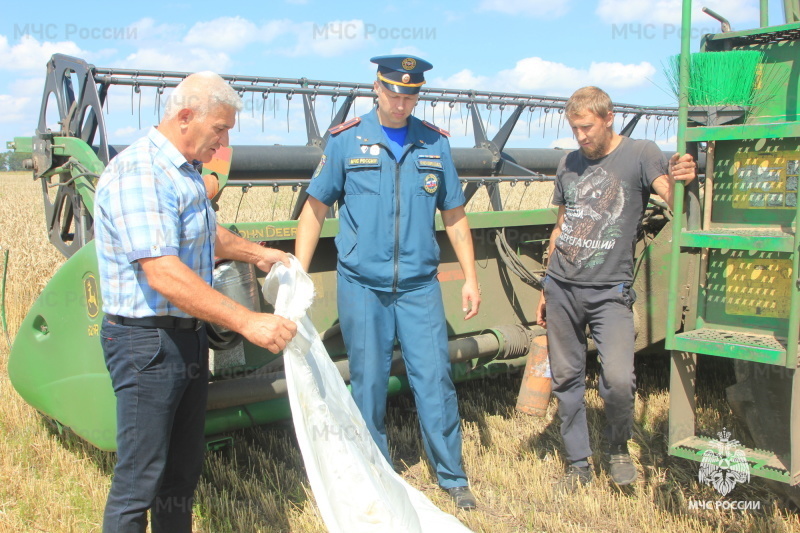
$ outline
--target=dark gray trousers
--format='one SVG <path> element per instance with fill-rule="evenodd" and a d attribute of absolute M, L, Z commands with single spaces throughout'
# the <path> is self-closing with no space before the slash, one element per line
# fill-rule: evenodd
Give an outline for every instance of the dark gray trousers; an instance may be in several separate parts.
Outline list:
<path fill-rule="evenodd" d="M 598 350 L 600 363 L 599 392 L 604 401 L 607 420 L 605 435 L 608 444 L 624 444 L 631 437 L 635 394 L 634 355 L 634 325 L 632 309 L 635 293 L 628 283 L 615 285 L 587 286 L 576 285 L 546 276 L 543 289 L 546 299 L 547 334 L 554 395 L 559 399 L 558 408 L 567 461 L 572 462 L 585 459 L 592 455 L 587 423 L 585 399 L 586 352 L 587 344 L 586 329 L 587 325 Z"/>

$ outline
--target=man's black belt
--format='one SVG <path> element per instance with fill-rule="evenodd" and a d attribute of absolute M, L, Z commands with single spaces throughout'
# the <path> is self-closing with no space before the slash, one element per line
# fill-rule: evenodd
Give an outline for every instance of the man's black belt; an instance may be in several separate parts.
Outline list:
<path fill-rule="evenodd" d="M 117 324 L 129 326 L 135 326 L 149 328 L 174 329 L 189 329 L 198 330 L 202 322 L 195 318 L 191 318 L 168 316 L 156 316 L 132 318 L 109 314 L 106 314 L 108 320 Z"/>

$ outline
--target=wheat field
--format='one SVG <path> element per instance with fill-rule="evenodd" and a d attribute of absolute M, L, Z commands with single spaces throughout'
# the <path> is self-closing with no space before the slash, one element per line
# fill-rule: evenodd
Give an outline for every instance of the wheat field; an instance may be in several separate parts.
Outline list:
<path fill-rule="evenodd" d="M 553 400 L 545 418 L 533 418 L 514 411 L 521 378 L 517 374 L 457 385 L 464 432 L 464 461 L 480 506 L 473 512 L 458 512 L 439 488 L 424 458 L 412 400 L 406 395 L 390 399 L 387 429 L 399 472 L 413 486 L 423 491 L 440 508 L 456 514 L 471 530 L 489 533 L 532 532 L 687 532 L 800 531 L 797 513 L 784 507 L 779 496 L 757 478 L 738 486 L 726 499 L 761 502 L 759 511 L 688 510 L 690 500 L 720 500 L 713 488 L 697 483 L 698 465 L 666 455 L 669 365 L 666 356 L 637 357 L 638 390 L 635 433 L 631 448 L 642 475 L 636 484 L 623 490 L 614 487 L 596 459 L 597 480 L 573 495 L 556 495 L 551 486 L 564 469 Z M 9 251 L 5 308 L 9 326 L 0 341 L 0 532 L 85 532 L 100 531 L 102 511 L 113 468 L 115 455 L 98 451 L 77 438 L 59 434 L 16 394 L 7 377 L 8 346 L 28 308 L 64 259 L 47 241 L 40 187 L 27 173 L 0 174 L 0 252 Z M 325 528 L 315 506 L 289 421 L 232 433 L 234 445 L 220 452 L 208 452 L 195 506 L 195 531 L 211 533 L 236 532 L 324 532 Z M 701 425 L 732 428 L 736 435 L 743 433 L 724 402 L 724 387 L 734 382 L 731 370 L 722 361 L 700 359 L 698 410 Z M 290 200 L 262 190 L 248 193 L 232 190 L 223 195 L 221 221 L 285 218 Z M 602 402 L 596 392 L 597 364 L 589 363 L 587 405 L 593 441 L 598 443 L 603 422 Z M 504 190 L 510 205 L 543 207 L 549 204 L 550 188 L 538 184 L 530 189 Z M 485 198 L 477 197 L 472 208 L 481 209 Z"/>

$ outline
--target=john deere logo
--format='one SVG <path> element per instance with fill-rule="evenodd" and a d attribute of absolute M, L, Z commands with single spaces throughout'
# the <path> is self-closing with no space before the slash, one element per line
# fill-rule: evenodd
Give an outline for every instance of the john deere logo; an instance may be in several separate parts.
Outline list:
<path fill-rule="evenodd" d="M 718 449 L 714 450 L 706 450 L 703 454 L 698 477 L 699 481 L 712 486 L 724 497 L 735 488 L 736 484 L 749 482 L 750 478 L 749 466 L 744 452 L 740 447 L 739 441 L 730 439 L 731 433 L 724 428 L 718 434 L 719 440 L 712 439 L 710 443 Z"/>
<path fill-rule="evenodd" d="M 87 308 L 87 313 L 90 318 L 96 318 L 99 312 L 99 305 L 97 284 L 93 274 L 89 274 L 84 278 L 83 282 L 85 297 Z"/>

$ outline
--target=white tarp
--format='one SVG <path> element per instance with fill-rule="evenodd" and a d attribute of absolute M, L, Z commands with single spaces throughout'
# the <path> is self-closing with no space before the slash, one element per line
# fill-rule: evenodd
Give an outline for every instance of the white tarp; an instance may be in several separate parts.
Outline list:
<path fill-rule="evenodd" d="M 265 299 L 274 305 L 276 313 L 297 322 L 297 334 L 284 351 L 285 371 L 295 430 L 311 487 L 325 524 L 331 532 L 457 533 L 470 531 L 453 516 L 438 509 L 422 493 L 405 482 L 387 462 L 372 439 L 361 415 L 336 367 L 330 359 L 311 321 L 305 314 L 314 299 L 313 283 L 293 256 L 292 267 L 276 264 L 266 278 L 263 288 Z"/>

